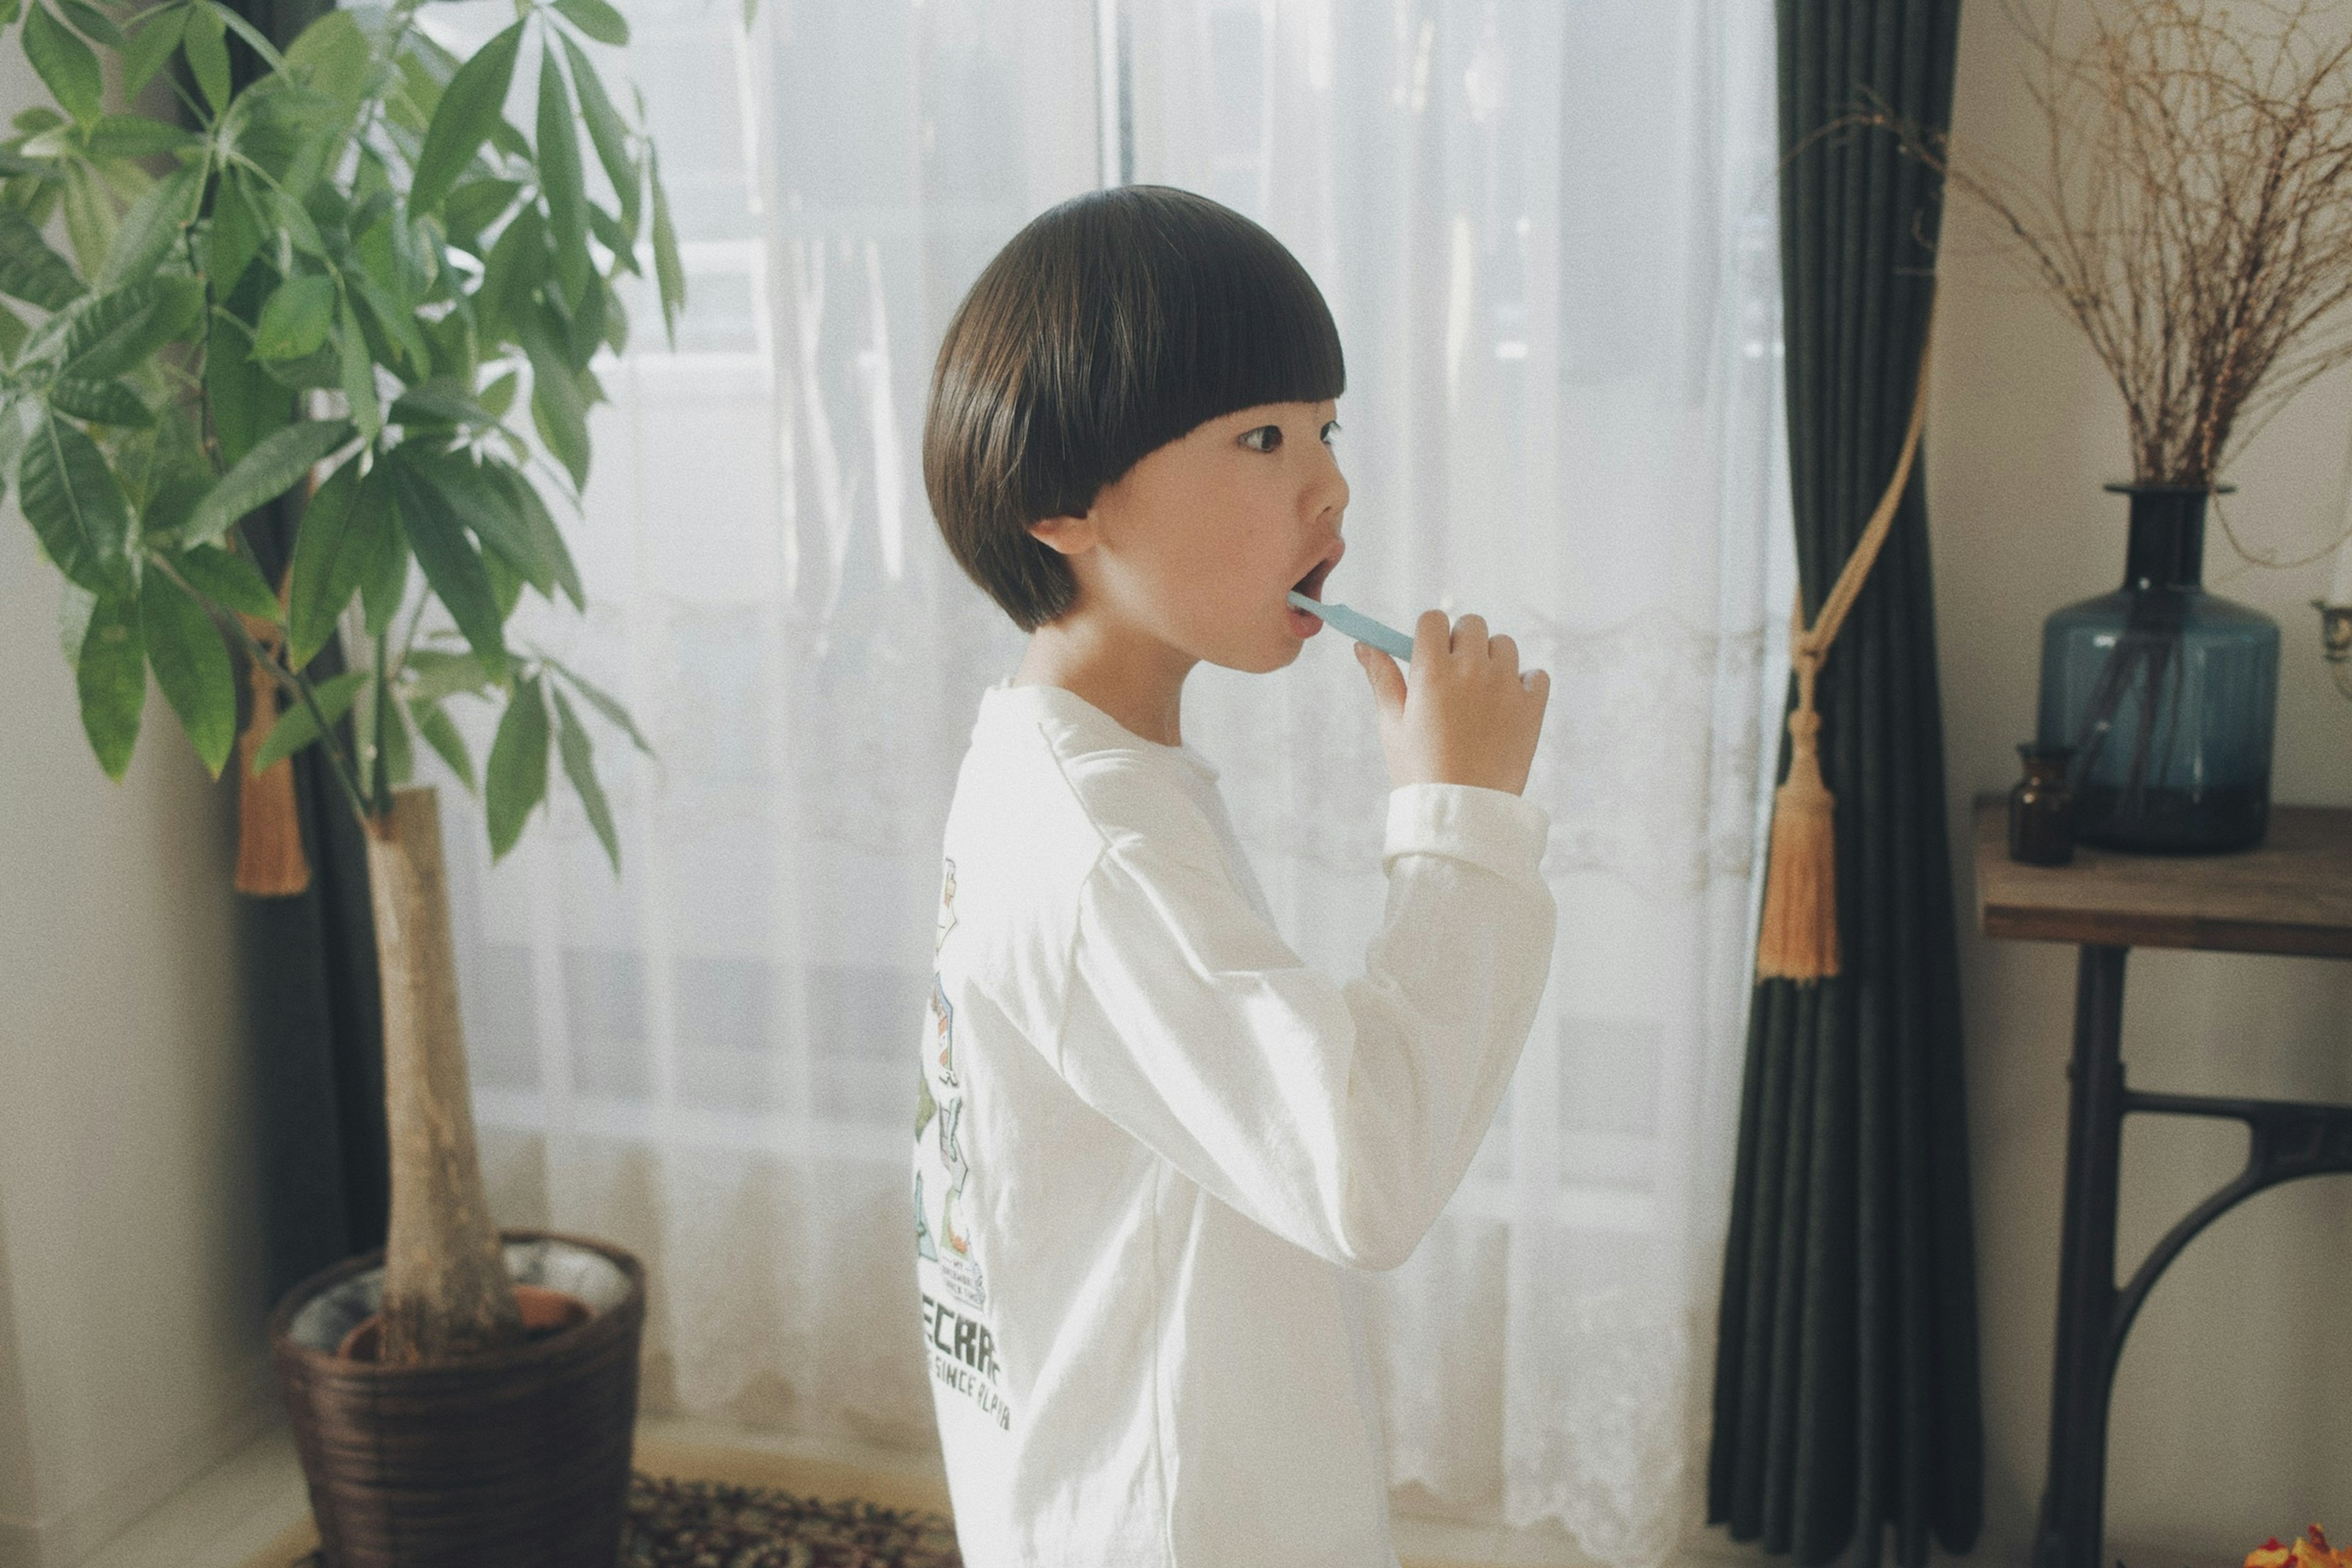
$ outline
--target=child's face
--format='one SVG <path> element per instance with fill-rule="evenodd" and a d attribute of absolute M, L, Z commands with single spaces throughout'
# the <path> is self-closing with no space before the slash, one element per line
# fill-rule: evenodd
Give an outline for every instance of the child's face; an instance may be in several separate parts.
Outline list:
<path fill-rule="evenodd" d="M 1086 517 L 1050 519 L 1032 526 L 1033 533 L 1066 555 L 1079 587 L 1072 617 L 1092 617 L 1104 634 L 1148 636 L 1192 658 L 1244 671 L 1266 672 L 1294 661 L 1313 618 L 1288 606 L 1286 595 L 1313 573 L 1314 593 L 1344 550 L 1339 531 L 1349 492 L 1328 437 L 1336 428 L 1336 404 L 1327 401 L 1264 405 L 1220 416 L 1149 454 L 1100 494 Z"/>

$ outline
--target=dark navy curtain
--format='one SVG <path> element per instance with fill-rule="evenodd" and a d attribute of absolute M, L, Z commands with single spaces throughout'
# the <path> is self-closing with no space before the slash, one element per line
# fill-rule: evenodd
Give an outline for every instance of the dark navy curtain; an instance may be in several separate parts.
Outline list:
<path fill-rule="evenodd" d="M 1981 1519 L 1982 1466 L 1976 1298 L 1953 904 L 1923 462 L 1915 468 L 1888 541 L 1820 676 L 1822 769 L 1834 796 L 1843 973 L 1815 984 L 1761 981 L 1754 989 L 1721 1310 L 1708 1514 L 1737 1538 L 1816 1565 L 1853 1547 L 1856 1564 L 1874 1568 L 1889 1543 L 1905 1568 L 1926 1563 L 1931 1540 L 1954 1553 L 1973 1546 Z M 1797 552 L 1809 619 L 1835 579 L 1896 466 L 1928 325 L 1940 182 L 1884 131 L 1823 128 L 1869 105 L 1940 131 L 1949 121 L 1958 0 L 1780 0 L 1778 13 L 1786 392 Z"/>

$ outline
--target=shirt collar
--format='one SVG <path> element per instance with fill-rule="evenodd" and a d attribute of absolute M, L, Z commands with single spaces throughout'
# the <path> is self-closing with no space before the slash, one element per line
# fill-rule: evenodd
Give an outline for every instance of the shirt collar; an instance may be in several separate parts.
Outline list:
<path fill-rule="evenodd" d="M 983 690 L 982 712 L 1002 711 L 1028 718 L 1052 717 L 1102 735 L 1107 743 L 1126 746 L 1181 763 L 1197 771 L 1205 780 L 1215 781 L 1219 771 L 1188 742 L 1176 747 L 1155 742 L 1131 731 L 1103 710 L 1066 688 L 1044 684 L 1016 684 L 1009 675 Z"/>

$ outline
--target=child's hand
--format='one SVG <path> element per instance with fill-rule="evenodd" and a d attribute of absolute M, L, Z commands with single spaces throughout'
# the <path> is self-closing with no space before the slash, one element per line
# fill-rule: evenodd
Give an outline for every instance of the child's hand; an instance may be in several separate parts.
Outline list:
<path fill-rule="evenodd" d="M 1433 608 L 1418 617 L 1409 679 L 1388 653 L 1362 642 L 1354 645 L 1379 701 L 1379 727 L 1393 787 L 1422 782 L 1462 784 L 1522 794 L 1549 698 L 1549 676 L 1542 670 L 1519 673 L 1516 646 L 1510 637 L 1488 637 L 1482 617 L 1466 614 L 1449 628 L 1446 614 Z"/>

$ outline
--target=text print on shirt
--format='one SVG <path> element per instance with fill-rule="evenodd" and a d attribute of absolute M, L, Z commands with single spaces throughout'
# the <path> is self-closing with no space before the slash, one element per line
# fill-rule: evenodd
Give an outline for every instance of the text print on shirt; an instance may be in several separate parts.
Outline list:
<path fill-rule="evenodd" d="M 986 1284 L 967 1221 L 958 1219 L 972 1169 L 962 1139 L 964 1113 L 971 1088 L 959 1074 L 955 1053 L 955 1009 L 941 974 L 935 971 L 919 1066 L 913 1173 L 916 1253 L 922 1296 L 926 1352 L 935 1380 L 971 1399 L 1003 1430 L 1010 1430 L 1011 1411 L 998 1388 L 993 1331 L 978 1314 L 989 1307 Z M 955 924 L 955 862 L 945 860 L 935 941 L 936 956 Z M 940 1193 L 936 1229 L 927 1204 L 929 1192 Z"/>

